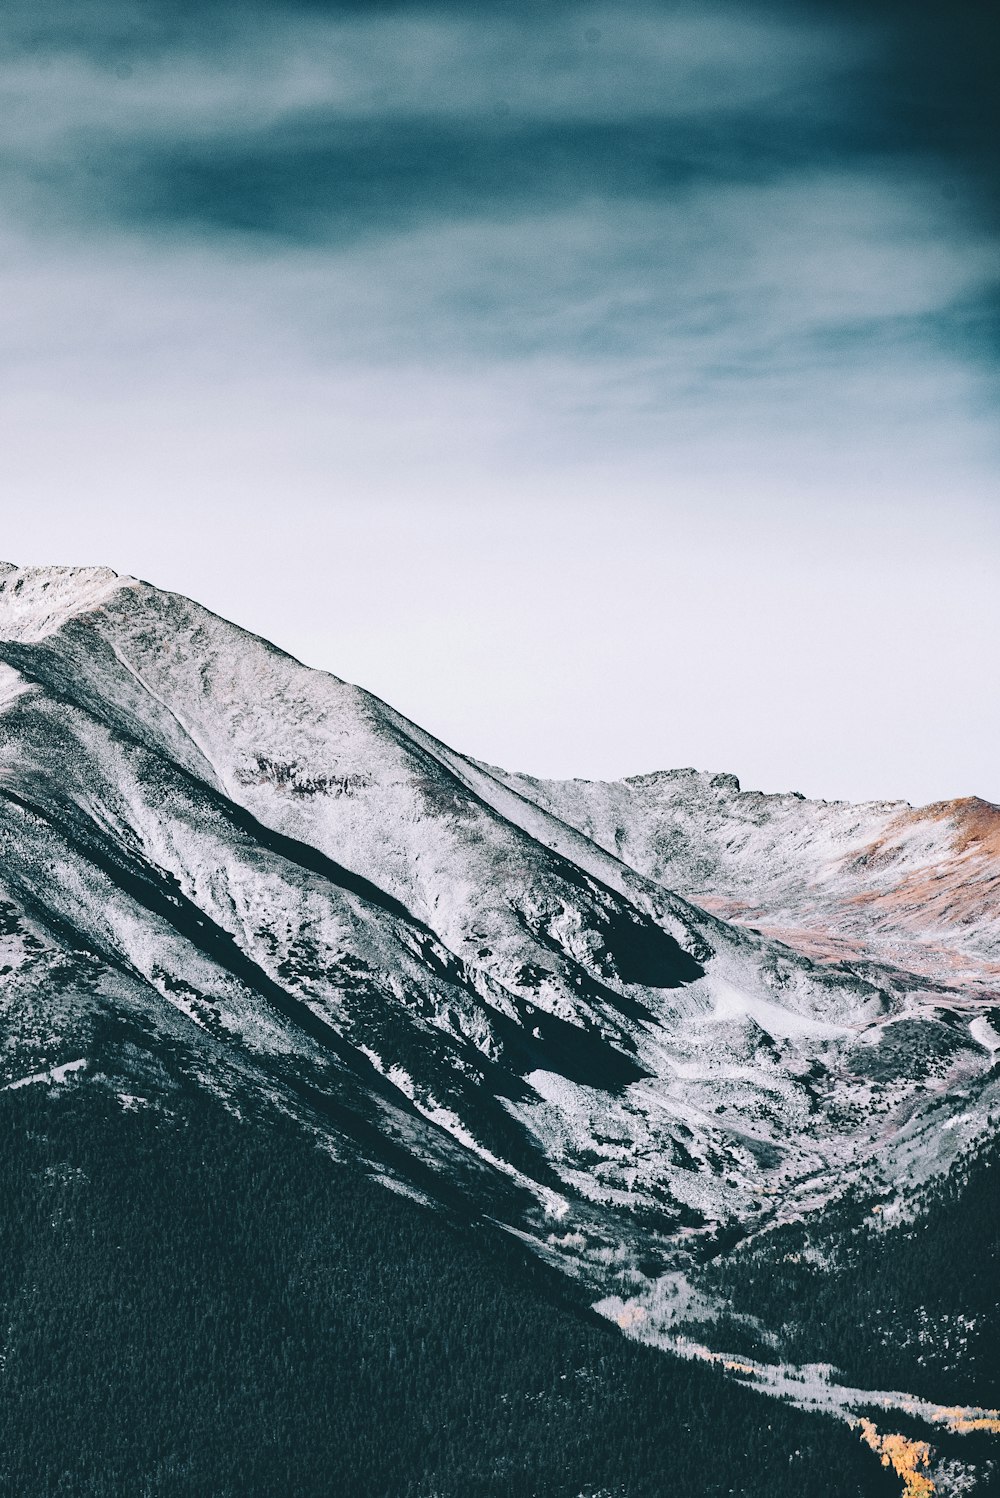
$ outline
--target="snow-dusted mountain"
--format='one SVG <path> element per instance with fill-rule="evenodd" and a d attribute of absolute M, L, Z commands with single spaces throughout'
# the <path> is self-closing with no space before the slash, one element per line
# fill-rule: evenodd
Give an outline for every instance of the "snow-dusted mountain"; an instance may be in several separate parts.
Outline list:
<path fill-rule="evenodd" d="M 973 796 L 916 809 L 904 802 L 810 802 L 799 794 L 771 795 L 742 790 L 735 776 L 684 769 L 631 777 L 618 783 L 540 781 L 524 775 L 500 777 L 636 869 L 740 925 L 750 924 L 822 961 L 867 957 L 992 996 L 1000 989 L 1000 807 Z"/>
<path fill-rule="evenodd" d="M 124 1099 L 155 1088 L 156 1052 L 164 1047 L 233 1108 L 276 1107 L 407 1192 L 455 1193 L 606 1294 L 657 1283 L 733 1233 L 745 1236 L 817 1208 L 853 1184 L 909 1195 L 990 1134 L 1000 1103 L 1000 809 L 971 800 L 915 811 L 901 803 L 855 806 L 741 792 L 734 778 L 676 771 L 609 784 L 543 782 L 489 768 L 450 749 L 366 692 L 304 665 L 192 602 L 106 570 L 5 568 L 0 573 L 0 947 L 3 1087 L 42 1083 L 105 1086 Z M 112 1069 L 97 1051 L 110 1018 L 131 1035 Z"/>

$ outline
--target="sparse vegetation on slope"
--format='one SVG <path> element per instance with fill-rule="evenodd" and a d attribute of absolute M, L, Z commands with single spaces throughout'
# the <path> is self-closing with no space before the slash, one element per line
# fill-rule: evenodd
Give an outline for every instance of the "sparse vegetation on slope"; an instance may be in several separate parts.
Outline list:
<path fill-rule="evenodd" d="M 830 1361 L 841 1369 L 846 1379 L 864 1387 L 903 1389 L 944 1403 L 995 1404 L 1000 1320 L 997 1287 L 1000 1282 L 1000 1140 L 992 1136 L 945 1175 L 931 1180 L 907 1202 L 905 1217 L 897 1221 L 892 1198 L 875 1201 L 855 1190 L 810 1220 L 775 1229 L 706 1268 L 705 1282 L 738 1312 L 754 1317 L 778 1335 L 782 1352 L 793 1362 Z M 741 1323 L 729 1320 L 726 1333 L 738 1343 Z M 748 1353 L 759 1344 L 748 1339 Z"/>

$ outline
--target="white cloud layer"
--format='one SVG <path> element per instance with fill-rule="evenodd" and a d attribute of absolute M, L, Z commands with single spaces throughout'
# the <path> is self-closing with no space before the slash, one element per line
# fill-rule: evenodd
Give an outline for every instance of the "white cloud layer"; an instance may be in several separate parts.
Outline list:
<path fill-rule="evenodd" d="M 337 673 L 362 681 L 466 751 L 537 773 L 612 775 L 685 763 L 735 770 L 747 783 L 824 795 L 937 797 L 975 790 L 1000 801 L 992 647 L 1000 620 L 994 353 L 987 342 L 997 245 L 987 214 L 958 213 L 932 153 L 853 145 L 853 92 L 885 43 L 880 31 L 767 12 L 578 7 L 530 25 L 513 13 L 485 23 L 461 12 L 259 21 L 206 47 L 14 49 L 0 70 L 6 105 L 0 237 L 0 549 L 15 561 L 100 561 L 184 590 Z"/>

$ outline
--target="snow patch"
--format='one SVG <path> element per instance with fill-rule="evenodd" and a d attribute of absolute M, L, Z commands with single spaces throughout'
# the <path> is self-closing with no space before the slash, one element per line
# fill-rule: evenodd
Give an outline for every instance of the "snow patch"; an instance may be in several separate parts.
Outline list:
<path fill-rule="evenodd" d="M 710 1018 L 718 1023 L 748 1018 L 753 1020 L 772 1037 L 784 1039 L 805 1036 L 836 1038 L 851 1034 L 849 1027 L 815 1019 L 756 996 L 745 993 L 724 979 L 713 977 L 711 986 L 715 1004 Z"/>
<path fill-rule="evenodd" d="M 0 661 L 0 711 L 4 710 L 20 697 L 32 690 L 33 684 L 25 679 L 19 672 L 5 662 Z"/>
<path fill-rule="evenodd" d="M 1000 1036 L 985 1016 L 978 1016 L 969 1023 L 969 1031 L 974 1041 L 993 1054 L 1000 1050 Z"/>
<path fill-rule="evenodd" d="M 6 1085 L 0 1091 L 8 1091 L 15 1090 L 38 1083 L 46 1083 L 58 1085 L 63 1084 L 71 1074 L 81 1070 L 87 1066 L 87 1058 L 82 1058 L 69 1062 L 63 1063 L 46 1070 L 23 1077 Z"/>

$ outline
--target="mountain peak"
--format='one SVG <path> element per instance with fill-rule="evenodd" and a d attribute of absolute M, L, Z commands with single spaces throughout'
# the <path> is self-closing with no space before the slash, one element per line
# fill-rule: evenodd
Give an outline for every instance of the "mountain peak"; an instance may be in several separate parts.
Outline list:
<path fill-rule="evenodd" d="M 0 564 L 0 638 L 36 642 L 54 633 L 74 616 L 94 610 L 123 588 L 137 586 L 137 581 L 129 576 L 122 576 L 105 567 L 21 567 L 5 562 Z"/>

